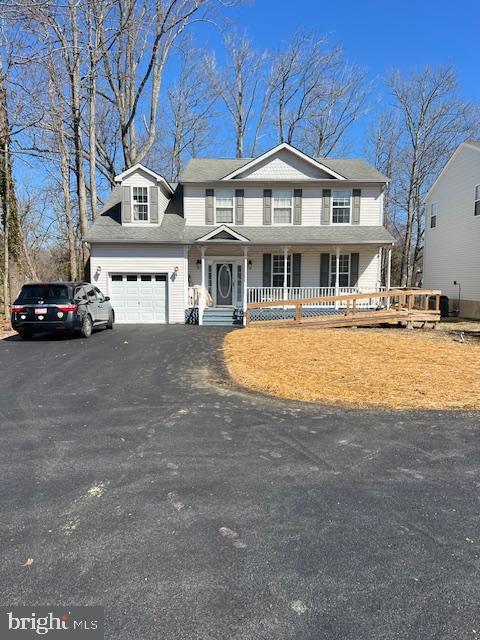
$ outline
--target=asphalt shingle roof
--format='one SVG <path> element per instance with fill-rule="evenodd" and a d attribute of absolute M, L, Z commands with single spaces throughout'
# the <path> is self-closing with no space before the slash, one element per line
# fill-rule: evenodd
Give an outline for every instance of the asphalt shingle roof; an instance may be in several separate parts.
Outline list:
<path fill-rule="evenodd" d="M 237 170 L 251 162 L 253 158 L 232 159 L 230 158 L 192 158 L 188 163 L 179 182 L 196 182 L 215 181 L 220 180 L 230 173 Z M 318 158 L 318 161 L 327 167 L 342 175 L 349 180 L 370 180 L 378 182 L 384 182 L 389 180 L 370 164 L 360 159 L 346 159 Z"/>
<path fill-rule="evenodd" d="M 354 225 L 342 227 L 332 226 L 299 226 L 286 227 L 264 226 L 257 227 L 237 226 L 232 228 L 247 239 L 249 243 L 262 244 L 332 244 L 344 243 L 355 244 L 378 243 L 393 243 L 393 238 L 383 226 L 370 226 Z M 180 215 L 166 213 L 160 225 L 148 225 L 142 226 L 122 225 L 118 219 L 107 214 L 99 216 L 87 235 L 86 240 L 90 242 L 103 243 L 164 243 L 191 244 L 212 231 L 213 227 L 209 226 L 185 225 L 185 221 Z M 227 244 L 237 242 L 225 240 Z"/>

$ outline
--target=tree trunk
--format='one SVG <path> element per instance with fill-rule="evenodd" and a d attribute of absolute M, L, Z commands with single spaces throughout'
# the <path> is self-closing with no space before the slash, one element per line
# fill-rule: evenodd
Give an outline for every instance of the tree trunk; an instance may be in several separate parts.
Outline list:
<path fill-rule="evenodd" d="M 77 188 L 77 195 L 81 241 L 82 239 L 81 252 L 83 265 L 87 264 L 88 256 L 88 251 L 83 241 L 86 236 L 88 229 L 88 221 L 86 189 L 81 126 L 81 91 L 80 68 L 80 54 L 78 44 L 78 33 L 77 10 L 73 0 L 69 0 L 68 3 L 71 25 L 72 41 L 72 69 L 70 78 L 71 86 L 73 136 L 75 155 L 75 169 Z"/>

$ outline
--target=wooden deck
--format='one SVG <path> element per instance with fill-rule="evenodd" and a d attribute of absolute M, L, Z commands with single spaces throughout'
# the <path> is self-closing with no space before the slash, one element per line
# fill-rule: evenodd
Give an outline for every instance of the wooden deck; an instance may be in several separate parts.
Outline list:
<path fill-rule="evenodd" d="M 417 323 L 425 324 L 430 323 L 435 324 L 440 321 L 440 299 L 441 291 L 437 290 L 410 289 L 406 290 L 394 289 L 384 292 L 376 292 L 291 300 L 267 301 L 247 304 L 246 313 L 246 326 L 295 326 L 342 327 L 380 325 L 386 324 L 393 325 L 404 324 L 412 328 Z M 321 311 L 327 303 L 335 307 L 327 313 Z M 262 319 L 261 311 L 272 317 Z M 434 297 L 434 306 L 429 302 Z"/>

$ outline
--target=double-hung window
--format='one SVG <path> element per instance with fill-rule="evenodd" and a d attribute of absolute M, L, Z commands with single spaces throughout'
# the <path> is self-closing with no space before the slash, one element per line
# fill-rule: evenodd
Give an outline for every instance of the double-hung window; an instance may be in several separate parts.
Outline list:
<path fill-rule="evenodd" d="M 474 215 L 476 216 L 480 216 L 480 185 L 475 186 L 475 194 L 474 211 Z"/>
<path fill-rule="evenodd" d="M 233 223 L 234 207 L 234 194 L 233 190 L 215 190 L 215 205 L 216 223 Z"/>
<path fill-rule="evenodd" d="M 437 225 L 437 217 L 438 207 L 437 203 L 432 203 L 430 206 L 430 228 L 435 228 Z"/>
<path fill-rule="evenodd" d="M 350 224 L 351 218 L 351 191 L 347 190 L 333 190 L 332 195 L 332 220 L 333 224 Z"/>
<path fill-rule="evenodd" d="M 284 255 L 279 255 L 272 255 L 272 287 L 284 287 Z M 287 260 L 287 286 L 290 287 L 291 285 L 291 255 L 288 255 Z"/>
<path fill-rule="evenodd" d="M 292 224 L 292 203 L 293 199 L 291 190 L 274 190 L 272 195 L 273 199 L 273 224 Z"/>
<path fill-rule="evenodd" d="M 341 254 L 339 257 L 339 287 L 346 287 L 350 286 L 350 254 Z M 335 288 L 336 282 L 336 254 L 331 254 L 330 271 L 330 286 Z"/>
<path fill-rule="evenodd" d="M 135 221 L 148 222 L 148 187 L 133 187 L 133 220 Z"/>

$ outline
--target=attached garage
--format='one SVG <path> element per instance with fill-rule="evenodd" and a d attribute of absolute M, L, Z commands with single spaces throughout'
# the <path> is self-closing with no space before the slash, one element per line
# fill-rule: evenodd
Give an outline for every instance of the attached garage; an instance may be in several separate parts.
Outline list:
<path fill-rule="evenodd" d="M 109 288 L 112 305 L 115 311 L 115 318 L 117 323 L 166 323 L 167 314 L 167 274 L 125 273 L 123 274 L 110 274 L 110 284 Z"/>
<path fill-rule="evenodd" d="M 90 269 L 92 282 L 106 295 L 110 296 L 115 313 L 116 323 L 136 323 L 163 324 L 185 323 L 185 311 L 187 295 L 187 263 L 185 247 L 181 245 L 155 244 L 125 244 L 113 243 L 94 243 L 91 247 Z"/>

